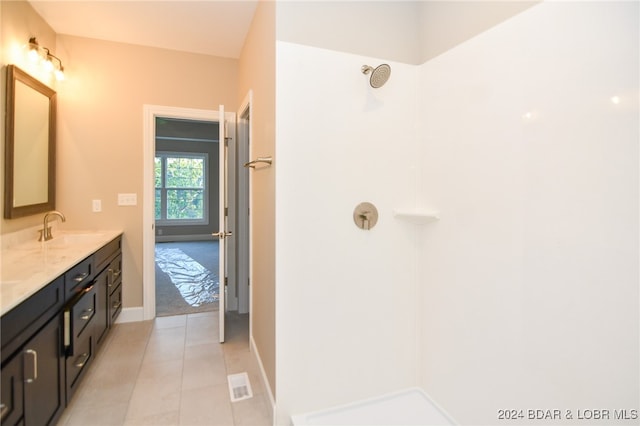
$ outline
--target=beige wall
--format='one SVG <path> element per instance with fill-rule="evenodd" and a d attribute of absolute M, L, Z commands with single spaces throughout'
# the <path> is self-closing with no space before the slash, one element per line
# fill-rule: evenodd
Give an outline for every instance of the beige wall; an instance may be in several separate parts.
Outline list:
<path fill-rule="evenodd" d="M 121 228 L 124 230 L 124 307 L 141 307 L 143 302 L 142 227 L 143 171 L 143 105 L 148 104 L 188 108 L 215 109 L 222 103 L 232 112 L 237 106 L 237 60 L 61 35 L 58 39 L 58 50 L 65 59 L 67 79 L 59 90 L 58 200 L 58 207 L 67 217 L 66 227 L 80 229 Z M 135 193 L 139 197 L 137 206 L 117 206 L 117 193 Z M 92 199 L 102 199 L 102 213 L 91 213 Z"/>
<path fill-rule="evenodd" d="M 58 85 L 57 208 L 67 216 L 67 222 L 62 226 L 67 229 L 124 229 L 124 307 L 142 307 L 142 228 L 143 164 L 142 154 L 143 104 L 150 104 L 190 108 L 215 109 L 222 103 L 231 111 L 237 108 L 238 60 L 229 59 L 62 35 L 57 35 L 56 52 L 65 65 L 66 80 Z M 26 2 L 2 2 L 3 63 L 16 62 L 8 57 L 12 44 L 19 40 L 27 41 L 29 36 L 36 35 L 43 46 L 53 46 L 56 40 L 55 35 Z M 2 234 L 39 224 L 41 215 L 20 219 L 2 221 Z M 117 206 L 117 193 L 137 193 L 139 205 L 131 207 Z M 92 199 L 102 199 L 102 213 L 91 213 Z"/>
<path fill-rule="evenodd" d="M 6 65 L 14 64 L 56 90 L 55 83 L 26 59 L 27 51 L 25 47 L 30 37 L 37 37 L 39 43 L 49 48 L 54 54 L 56 50 L 56 34 L 51 28 L 34 10 L 27 1 L 0 1 L 0 63 L 2 70 L 0 74 L 2 93 L 5 94 L 6 74 Z M 42 219 L 41 215 L 23 218 L 7 220 L 3 218 L 0 221 L 0 234 L 7 233 L 38 225 Z M 0 164 L 2 164 L 2 173 L 0 173 L 0 189 L 4 195 L 4 156 L 5 136 L 5 101 L 4 94 L 0 100 L 0 132 L 2 140 L 0 147 Z M 0 212 L 4 212 L 4 196 L 0 200 Z"/>
<path fill-rule="evenodd" d="M 259 353 L 268 379 L 272 394 L 275 395 L 275 290 L 275 175 L 277 168 L 277 158 L 275 150 L 275 2 L 260 2 L 258 6 L 240 58 L 239 73 L 239 100 L 244 99 L 249 90 L 253 90 L 253 113 L 251 120 L 253 134 L 251 142 L 251 158 L 273 155 L 275 164 L 269 168 L 251 171 L 250 175 L 251 179 L 252 202 L 251 209 L 252 243 L 251 264 L 252 309 L 251 316 L 253 337 Z"/>

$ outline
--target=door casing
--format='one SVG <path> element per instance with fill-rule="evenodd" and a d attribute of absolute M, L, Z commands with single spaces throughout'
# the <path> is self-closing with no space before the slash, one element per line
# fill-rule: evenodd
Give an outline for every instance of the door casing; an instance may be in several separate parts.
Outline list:
<path fill-rule="evenodd" d="M 208 110 L 152 105 L 144 105 L 143 110 L 143 194 L 142 199 L 143 221 L 143 305 L 142 314 L 143 320 L 150 320 L 156 317 L 155 300 L 155 237 L 154 192 L 154 172 L 153 163 L 155 152 L 155 117 L 163 117 L 215 121 L 220 122 L 221 118 L 218 110 Z M 232 112 L 225 112 L 224 119 L 229 123 L 227 136 L 235 140 L 235 126 L 236 114 Z M 220 292 L 224 290 L 222 277 Z M 230 188 L 234 188 L 234 184 L 230 183 Z"/>

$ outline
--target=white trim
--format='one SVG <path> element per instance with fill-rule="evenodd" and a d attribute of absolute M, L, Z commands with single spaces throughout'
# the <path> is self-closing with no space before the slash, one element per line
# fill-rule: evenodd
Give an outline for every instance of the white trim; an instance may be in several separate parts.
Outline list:
<path fill-rule="evenodd" d="M 263 385 L 266 391 L 269 398 L 269 407 L 272 420 L 272 425 L 276 425 L 276 420 L 275 416 L 276 410 L 276 402 L 270 387 L 268 378 L 265 371 L 260 355 L 252 335 L 250 337 L 250 345 L 251 351 L 254 355 L 259 367 Z"/>
<path fill-rule="evenodd" d="M 238 250 L 238 254 L 237 263 L 239 272 L 238 277 L 240 284 L 245 278 L 250 282 L 252 277 L 251 260 L 252 249 L 251 245 L 252 237 L 251 220 L 249 216 L 247 225 L 243 220 L 239 220 L 238 226 L 238 241 L 240 245 L 246 238 L 239 239 L 245 235 L 249 235 L 246 239 L 248 246 L 246 250 Z M 250 150 L 253 137 L 252 131 L 253 109 L 253 93 L 250 89 L 242 102 L 238 112 L 238 123 L 248 110 L 249 116 L 248 141 Z M 250 174 L 246 180 L 239 177 L 237 184 L 237 196 L 240 197 L 248 189 L 248 201 L 247 208 L 250 216 L 252 211 L 251 200 L 251 188 L 250 181 L 251 177 Z M 253 312 L 252 303 L 253 298 L 251 285 L 248 285 L 248 301 L 243 298 L 239 298 L 239 304 L 238 309 L 240 313 Z M 244 140 L 240 140 L 240 132 L 238 132 L 238 139 L 239 165 L 251 158 L 251 153 L 246 151 L 243 145 Z M 250 315 L 250 336 L 252 331 L 252 324 Z M 243 272 L 246 271 L 246 276 Z"/>
<path fill-rule="evenodd" d="M 161 117 L 195 119 L 214 121 L 221 121 L 217 110 L 206 110 L 153 105 L 144 104 L 143 109 L 143 213 L 142 223 L 143 229 L 143 320 L 150 320 L 156 317 L 155 302 L 155 222 L 154 216 L 155 212 L 154 205 L 154 171 L 153 162 L 155 154 L 155 117 Z"/>
<path fill-rule="evenodd" d="M 121 312 L 116 321 L 116 324 L 143 321 L 144 319 L 144 312 L 143 307 L 133 307 L 131 308 L 123 308 Z"/>

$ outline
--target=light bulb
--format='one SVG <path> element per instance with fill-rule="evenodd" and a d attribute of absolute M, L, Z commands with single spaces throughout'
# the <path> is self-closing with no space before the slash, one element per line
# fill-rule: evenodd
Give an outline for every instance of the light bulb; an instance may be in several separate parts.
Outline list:
<path fill-rule="evenodd" d="M 43 63 L 44 68 L 47 72 L 51 72 L 54 70 L 54 66 L 50 58 L 47 58 Z"/>
<path fill-rule="evenodd" d="M 64 71 L 61 69 L 56 69 L 54 73 L 57 80 L 59 81 L 63 81 L 65 78 Z"/>
<path fill-rule="evenodd" d="M 34 48 L 29 49 L 29 50 L 27 55 L 29 60 L 33 63 L 37 63 L 40 58 L 39 52 Z"/>

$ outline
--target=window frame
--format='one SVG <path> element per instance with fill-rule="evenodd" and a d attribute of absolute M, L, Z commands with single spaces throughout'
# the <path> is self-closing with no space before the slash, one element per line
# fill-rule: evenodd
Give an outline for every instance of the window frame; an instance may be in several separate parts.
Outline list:
<path fill-rule="evenodd" d="M 156 151 L 154 157 L 154 207 L 157 199 L 155 191 L 160 190 L 160 197 L 161 219 L 155 218 L 155 206 L 154 209 L 154 216 L 156 225 L 161 226 L 194 226 L 209 225 L 209 194 L 210 190 L 209 185 L 209 154 L 204 152 Z M 166 158 L 190 158 L 203 160 L 203 188 L 198 188 L 193 187 L 175 188 L 166 186 Z M 172 190 L 180 189 L 189 190 L 203 190 L 203 219 L 170 219 L 166 218 L 168 211 L 167 189 Z M 155 158 L 161 157 L 161 188 L 155 186 Z"/>

